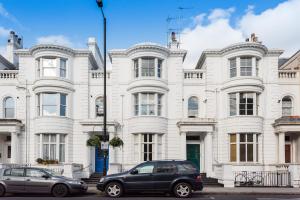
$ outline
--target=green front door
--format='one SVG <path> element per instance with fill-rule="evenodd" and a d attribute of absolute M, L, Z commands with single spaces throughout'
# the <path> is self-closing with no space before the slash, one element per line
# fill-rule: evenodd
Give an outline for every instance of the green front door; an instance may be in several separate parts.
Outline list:
<path fill-rule="evenodd" d="M 187 144 L 187 149 L 186 147 L 187 153 L 187 160 L 188 160 L 194 163 L 198 168 L 200 171 L 200 144 Z"/>

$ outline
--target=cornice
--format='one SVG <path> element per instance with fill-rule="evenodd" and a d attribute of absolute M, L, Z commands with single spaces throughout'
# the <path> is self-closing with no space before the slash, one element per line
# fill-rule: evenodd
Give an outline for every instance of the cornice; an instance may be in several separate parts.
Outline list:
<path fill-rule="evenodd" d="M 131 54 L 133 54 L 140 51 L 146 51 L 144 52 L 151 51 L 156 51 L 164 53 L 168 56 L 174 56 L 174 55 L 178 56 L 182 56 L 185 58 L 187 52 L 188 51 L 179 49 L 180 50 L 172 50 L 158 44 L 152 43 L 140 43 L 142 44 L 137 44 L 127 49 L 118 49 L 109 51 L 109 56 L 111 60 L 112 56 L 127 56 Z"/>
<path fill-rule="evenodd" d="M 204 50 L 201 55 L 196 66 L 196 68 L 200 68 L 208 55 L 213 56 L 219 56 L 227 54 L 227 53 L 239 50 L 253 50 L 260 51 L 264 54 L 262 55 L 281 55 L 283 52 L 283 50 L 275 49 L 268 49 L 266 46 L 256 42 L 244 42 L 240 43 L 236 43 L 221 49 L 214 49 Z"/>

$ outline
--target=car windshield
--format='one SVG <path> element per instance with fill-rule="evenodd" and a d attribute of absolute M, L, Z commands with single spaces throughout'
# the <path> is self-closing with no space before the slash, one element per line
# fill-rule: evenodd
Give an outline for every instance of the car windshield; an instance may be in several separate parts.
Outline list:
<path fill-rule="evenodd" d="M 53 176 L 62 176 L 62 174 L 53 170 L 49 169 L 44 169 L 44 171 Z"/>

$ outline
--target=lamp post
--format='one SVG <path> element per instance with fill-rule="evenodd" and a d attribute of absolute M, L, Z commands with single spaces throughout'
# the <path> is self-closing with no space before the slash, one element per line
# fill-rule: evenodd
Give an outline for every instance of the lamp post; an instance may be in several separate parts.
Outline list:
<path fill-rule="evenodd" d="M 103 11 L 103 0 L 96 0 L 98 6 L 101 10 L 102 15 L 103 19 L 103 27 L 104 31 L 103 36 L 104 36 L 103 41 L 103 45 L 104 51 L 103 49 L 104 63 L 104 90 L 103 99 L 104 109 L 103 128 L 103 142 L 107 142 L 107 106 L 106 87 L 106 18 Z M 106 149 L 104 150 L 103 175 L 105 176 L 107 172 L 107 167 L 106 169 L 107 161 L 107 153 L 108 149 Z"/>

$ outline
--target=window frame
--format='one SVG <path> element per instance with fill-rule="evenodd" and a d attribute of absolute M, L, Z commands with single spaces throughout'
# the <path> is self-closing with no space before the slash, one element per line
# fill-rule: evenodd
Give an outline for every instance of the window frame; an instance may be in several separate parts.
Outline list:
<path fill-rule="evenodd" d="M 51 56 L 45 56 L 43 57 L 39 57 L 37 60 L 37 71 L 38 77 L 45 77 L 43 78 L 55 77 L 64 79 L 68 78 L 68 58 L 63 57 Z M 52 66 L 45 66 L 44 62 L 47 60 L 53 60 L 54 65 Z M 56 73 L 52 75 L 45 75 L 48 73 L 45 73 L 45 69 L 51 69 L 53 70 L 51 71 Z M 64 63 L 64 65 L 61 64 Z"/>
<path fill-rule="evenodd" d="M 164 59 L 163 59 L 159 57 L 147 56 L 142 56 L 144 57 L 140 57 L 132 59 L 133 71 L 133 75 L 134 79 L 143 78 L 155 78 L 162 79 L 163 77 Z"/>
<path fill-rule="evenodd" d="M 230 68 L 229 72 L 230 78 L 236 77 L 237 75 L 237 59 L 235 56 L 234 58 L 230 58 L 229 61 L 229 70 Z"/>
<path fill-rule="evenodd" d="M 240 76 L 253 76 L 253 61 L 252 56 L 241 56 L 240 59 Z M 249 62 L 250 59 L 250 64 Z"/>
<path fill-rule="evenodd" d="M 199 98 L 196 96 L 190 96 L 188 99 L 188 118 L 197 118 L 199 115 Z M 196 106 L 195 107 L 195 108 L 192 107 Z"/>
<path fill-rule="evenodd" d="M 7 119 L 11 119 L 15 118 L 15 106 L 16 108 L 14 98 L 10 96 L 8 96 L 4 98 L 3 101 L 3 118 Z M 11 101 L 12 106 L 10 107 L 6 106 L 8 105 L 7 101 L 10 100 L 11 98 L 12 103 Z M 9 110 L 10 110 L 12 115 L 10 117 L 9 114 L 8 110 Z"/>
<path fill-rule="evenodd" d="M 282 116 L 292 116 L 293 114 L 293 99 L 292 97 L 287 95 L 288 96 L 284 96 L 281 100 L 281 106 Z M 287 101 L 283 99 L 289 99 L 290 105 L 291 106 L 283 105 L 287 103 L 283 103 Z M 288 115 L 286 111 L 288 110 Z"/>
<path fill-rule="evenodd" d="M 258 116 L 259 112 L 259 93 L 255 92 L 234 92 L 232 93 L 228 93 L 228 113 L 229 117 L 238 116 Z M 242 95 L 246 95 L 245 102 L 242 102 Z M 251 96 L 249 95 L 252 95 L 252 103 L 250 102 Z M 243 110 L 244 112 L 244 113 L 242 112 Z"/>
<path fill-rule="evenodd" d="M 37 94 L 37 114 L 38 116 L 49 117 L 67 117 L 68 115 L 68 94 L 64 93 L 52 92 L 42 92 Z M 44 102 L 46 95 L 54 95 L 55 97 L 55 105 L 53 104 L 46 104 L 45 106 Z M 51 114 L 45 114 L 45 108 L 47 108 L 48 107 L 55 107 L 55 112 L 54 112 Z M 62 102 L 62 97 L 65 97 L 65 103 Z M 62 114 L 63 113 L 65 114 Z"/>
<path fill-rule="evenodd" d="M 104 116 L 104 97 L 102 96 L 98 96 L 95 100 L 95 115 L 96 117 L 100 117 Z M 98 103 L 99 101 L 99 105 L 100 105 L 98 109 L 97 105 L 98 107 Z M 101 106 L 101 100 L 102 102 L 102 109 Z"/>
<path fill-rule="evenodd" d="M 133 111 L 132 112 L 133 116 L 163 116 L 164 112 L 163 113 L 164 95 L 163 93 L 151 92 L 138 92 L 132 94 L 132 107 Z"/>
<path fill-rule="evenodd" d="M 254 133 L 246 132 L 244 133 L 230 133 L 229 136 L 229 162 L 234 163 L 258 163 L 259 161 L 259 133 Z M 252 144 L 252 160 L 249 159 L 249 153 L 248 149 Z M 244 153 L 241 150 L 241 146 L 244 145 L 245 149 Z M 247 140 L 251 134 L 252 136 L 252 141 Z M 246 160 L 241 160 L 242 154 L 245 154 L 243 155 L 245 159 Z M 244 136 L 245 140 L 241 141 L 242 136 Z M 235 140 L 232 140 L 233 136 L 235 136 Z M 233 148 L 234 146 L 235 152 L 232 152 Z M 233 154 L 231 153 L 235 153 L 235 155 Z M 234 158 L 236 159 L 231 159 Z"/>

